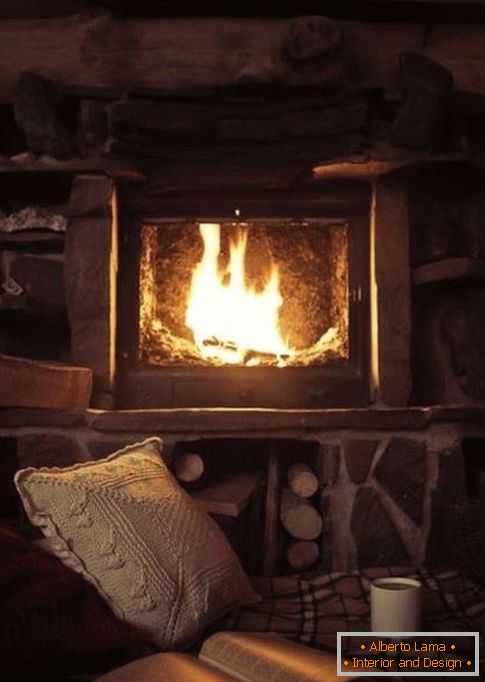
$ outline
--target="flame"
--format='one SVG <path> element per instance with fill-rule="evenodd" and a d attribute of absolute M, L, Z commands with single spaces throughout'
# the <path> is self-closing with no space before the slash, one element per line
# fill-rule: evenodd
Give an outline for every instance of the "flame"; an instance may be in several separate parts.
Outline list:
<path fill-rule="evenodd" d="M 248 354 L 269 354 L 282 358 L 293 353 L 282 337 L 279 327 L 279 310 L 283 302 L 279 287 L 279 268 L 273 263 L 263 290 L 258 291 L 246 283 L 245 258 L 247 243 L 247 230 L 241 230 L 236 240 L 231 240 L 229 262 L 226 272 L 220 271 L 218 261 L 221 247 L 220 240 L 220 223 L 200 223 L 199 228 L 204 246 L 203 256 L 193 271 L 185 319 L 186 324 L 192 331 L 197 348 L 202 357 L 230 364 L 257 364 L 257 359 L 248 360 Z"/>

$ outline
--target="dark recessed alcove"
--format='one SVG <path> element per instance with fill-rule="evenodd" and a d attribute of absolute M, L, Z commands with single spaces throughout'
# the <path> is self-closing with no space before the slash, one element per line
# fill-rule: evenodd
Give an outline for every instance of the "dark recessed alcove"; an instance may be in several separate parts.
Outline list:
<path fill-rule="evenodd" d="M 234 476 L 254 476 L 254 487 L 240 513 L 228 511 L 222 513 L 210 512 L 225 533 L 249 573 L 255 575 L 267 572 L 269 568 L 276 574 L 284 574 L 289 571 L 285 549 L 293 539 L 279 523 L 281 491 L 288 487 L 288 469 L 295 463 L 305 463 L 318 479 L 320 446 L 317 441 L 285 438 L 226 438 L 220 437 L 177 441 L 171 454 L 172 463 L 176 463 L 187 453 L 196 453 L 204 462 L 204 471 L 200 479 L 191 483 L 180 483 L 196 496 L 200 495 L 207 505 L 207 500 L 221 499 L 231 503 L 230 499 L 225 498 L 224 485 L 221 494 L 219 486 L 225 481 L 233 485 Z M 320 485 L 306 502 L 320 509 Z M 314 563 L 320 565 L 329 558 L 319 554 Z M 269 555 L 273 556 L 271 567 L 266 563 Z M 218 493 L 211 493 L 215 485 Z M 316 543 L 321 544 L 318 537 Z"/>
<path fill-rule="evenodd" d="M 15 488 L 13 478 L 15 473 L 18 468 L 17 453 L 17 439 L 8 437 L 0 437 L 0 479 L 2 483 L 0 487 L 0 521 L 14 526 L 18 524 L 21 506 L 19 497 Z"/>
<path fill-rule="evenodd" d="M 481 438 L 467 438 L 462 441 L 462 449 L 464 454 L 467 495 L 471 498 L 476 500 L 480 500 L 485 504 L 485 439 Z"/>

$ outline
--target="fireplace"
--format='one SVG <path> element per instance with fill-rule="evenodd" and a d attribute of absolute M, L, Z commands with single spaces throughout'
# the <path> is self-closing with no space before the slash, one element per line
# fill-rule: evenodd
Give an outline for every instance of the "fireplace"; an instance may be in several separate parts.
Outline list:
<path fill-rule="evenodd" d="M 120 400 L 123 407 L 270 407 L 279 408 L 363 405 L 368 403 L 369 234 L 370 188 L 365 182 L 332 185 L 319 193 L 257 196 L 209 197 L 205 202 L 188 196 L 165 202 L 161 209 L 150 214 L 131 215 L 122 238 L 119 318 L 128 324 L 121 324 Z"/>

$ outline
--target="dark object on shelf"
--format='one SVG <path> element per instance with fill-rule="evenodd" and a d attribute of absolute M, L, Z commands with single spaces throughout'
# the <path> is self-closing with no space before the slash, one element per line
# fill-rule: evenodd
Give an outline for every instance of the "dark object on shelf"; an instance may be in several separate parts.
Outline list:
<path fill-rule="evenodd" d="M 435 150 L 446 149 L 448 145 L 451 125 L 451 98 L 453 87 L 453 77 L 451 72 L 443 66 L 420 53 L 404 52 L 400 56 L 400 68 L 402 84 L 406 94 L 406 98 L 393 124 L 390 134 L 390 140 L 393 144 L 418 150 Z"/>
<path fill-rule="evenodd" d="M 73 140 L 60 116 L 59 97 L 52 83 L 38 74 L 23 71 L 18 80 L 14 94 L 14 108 L 16 121 L 20 128 L 24 131 L 29 149 L 33 152 L 39 154 L 44 154 L 63 159 L 73 156 L 74 152 L 74 145 Z"/>
<path fill-rule="evenodd" d="M 0 310 L 0 353 L 40 360 L 56 360 L 67 357 L 67 351 L 69 347 L 69 326 L 65 313 L 54 315 L 31 310 L 27 294 L 25 293 L 19 296 L 2 294 Z"/>
<path fill-rule="evenodd" d="M 447 307 L 441 323 L 441 332 L 448 345 L 453 371 L 464 394 L 473 401 L 483 401 L 485 397 L 485 345 L 483 340 L 485 336 L 485 291 L 480 288 L 470 288 L 466 290 L 461 289 Z"/>
<path fill-rule="evenodd" d="M 446 514 L 447 518 L 444 527 L 447 533 L 447 545 L 455 566 L 460 567 L 467 576 L 481 587 L 485 587 L 485 505 L 483 500 L 464 497 L 459 497 L 450 504 Z"/>

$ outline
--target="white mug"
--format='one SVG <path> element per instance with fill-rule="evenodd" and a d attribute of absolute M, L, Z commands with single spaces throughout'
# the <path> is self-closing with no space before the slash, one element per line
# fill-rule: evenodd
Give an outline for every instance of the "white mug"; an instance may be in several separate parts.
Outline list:
<path fill-rule="evenodd" d="M 422 626 L 422 586 L 420 582 L 414 579 L 402 577 L 386 577 L 375 580 L 371 585 L 371 630 L 375 632 L 413 632 L 420 631 Z"/>

